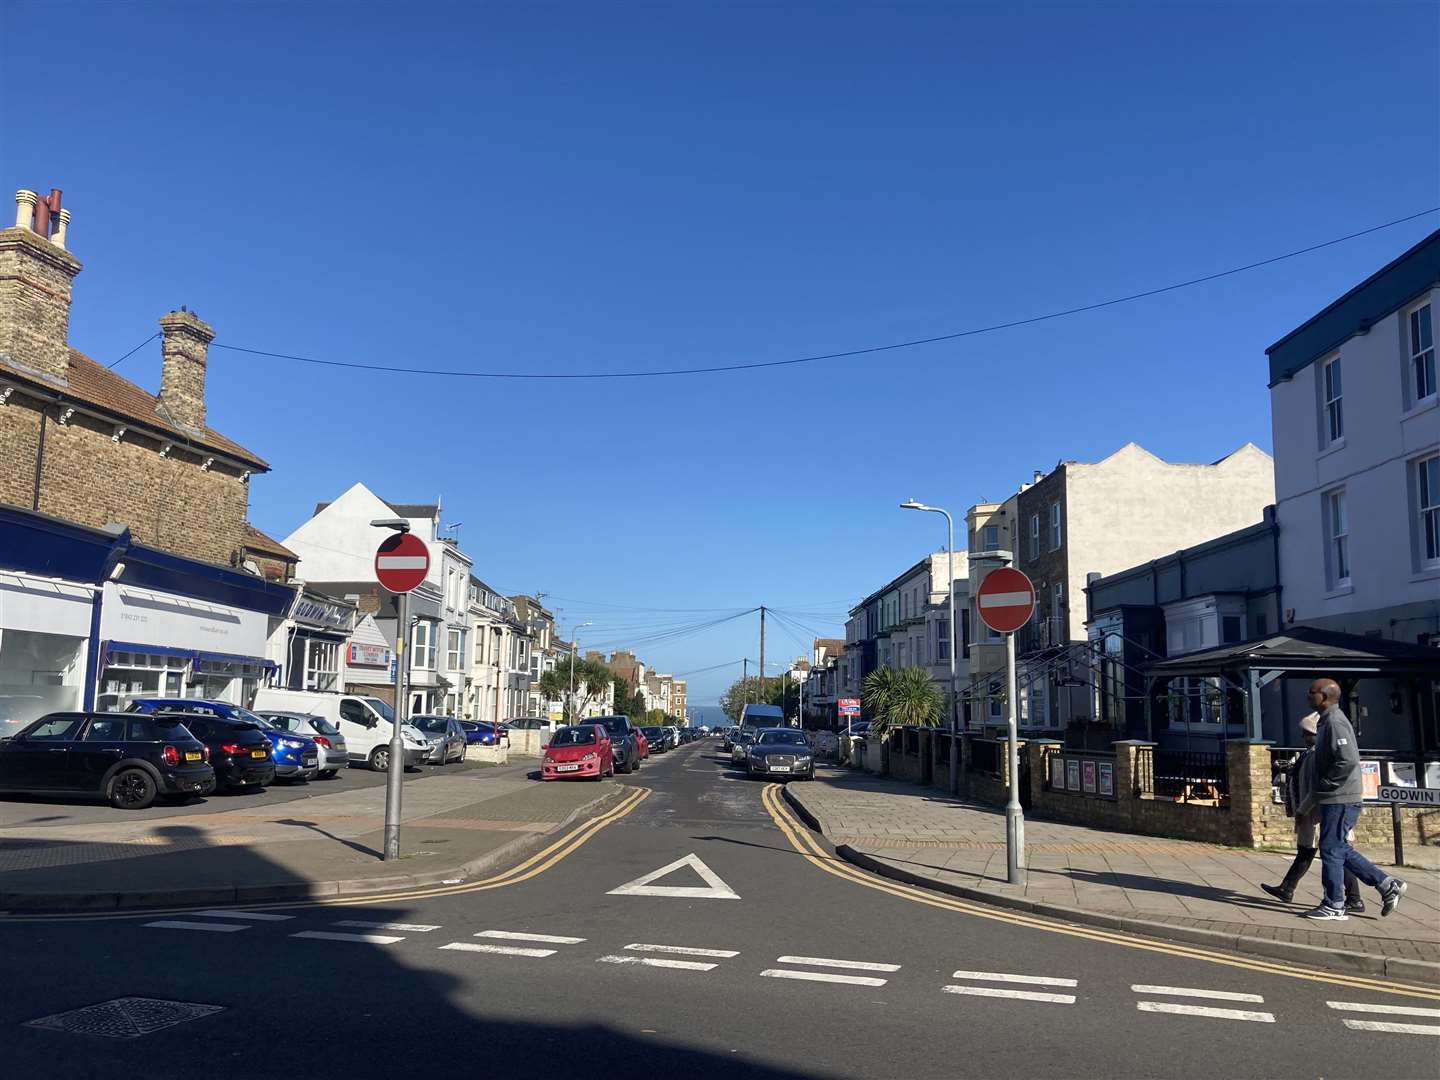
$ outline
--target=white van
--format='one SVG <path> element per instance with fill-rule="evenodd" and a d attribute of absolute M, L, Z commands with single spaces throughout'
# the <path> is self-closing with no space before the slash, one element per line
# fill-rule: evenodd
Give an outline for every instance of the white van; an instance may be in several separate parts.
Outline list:
<path fill-rule="evenodd" d="M 336 726 L 344 737 L 351 764 L 364 764 L 383 773 L 388 767 L 394 713 L 390 705 L 377 697 L 267 687 L 258 689 L 253 707 L 255 711 L 293 711 L 322 716 Z M 401 730 L 405 750 L 404 768 L 417 768 L 431 748 L 419 731 L 407 723 Z"/>

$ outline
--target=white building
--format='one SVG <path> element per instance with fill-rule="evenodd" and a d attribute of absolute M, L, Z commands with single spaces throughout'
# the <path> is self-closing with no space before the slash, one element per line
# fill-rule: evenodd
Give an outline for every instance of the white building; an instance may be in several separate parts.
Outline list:
<path fill-rule="evenodd" d="M 1440 299 L 1440 235 L 1437 231 L 1268 348 L 1280 550 L 1281 602 L 1286 622 L 1413 643 L 1440 644 L 1440 398 L 1437 394 L 1435 340 Z"/>

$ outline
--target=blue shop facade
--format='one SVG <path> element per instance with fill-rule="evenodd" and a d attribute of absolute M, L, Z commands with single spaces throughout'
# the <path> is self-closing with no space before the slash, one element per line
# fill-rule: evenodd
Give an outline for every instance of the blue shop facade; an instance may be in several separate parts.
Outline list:
<path fill-rule="evenodd" d="M 244 571 L 181 557 L 138 543 L 127 528 L 92 529 L 30 511 L 0 505 L 0 738 L 47 712 L 78 708 L 124 709 L 133 698 L 149 695 L 206 697 L 246 704 L 259 686 L 277 678 L 277 663 L 267 657 L 269 640 L 282 630 L 297 601 L 296 586 L 267 581 Z"/>

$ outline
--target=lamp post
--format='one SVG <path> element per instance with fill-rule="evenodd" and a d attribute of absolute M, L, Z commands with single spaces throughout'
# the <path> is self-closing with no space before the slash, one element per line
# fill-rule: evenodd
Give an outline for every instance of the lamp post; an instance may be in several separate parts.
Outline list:
<path fill-rule="evenodd" d="M 578 630 L 594 625 L 592 621 L 587 621 L 572 628 L 571 656 L 570 669 L 570 707 L 571 715 L 568 721 L 572 724 L 576 722 L 574 698 L 575 692 L 575 662 L 578 649 Z"/>
<path fill-rule="evenodd" d="M 946 510 L 921 503 L 912 499 L 901 504 L 901 508 L 943 514 L 947 523 L 947 583 L 949 628 L 948 641 L 950 680 L 950 690 L 948 699 L 950 743 L 949 764 L 950 791 L 953 797 L 959 797 L 959 772 L 958 719 L 956 705 L 957 677 L 957 651 L 958 627 L 956 621 L 954 587 L 954 576 L 953 518 Z"/>

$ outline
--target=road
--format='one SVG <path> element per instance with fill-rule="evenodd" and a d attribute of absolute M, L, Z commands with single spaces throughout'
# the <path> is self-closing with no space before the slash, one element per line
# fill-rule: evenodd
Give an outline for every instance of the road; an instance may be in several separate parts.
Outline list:
<path fill-rule="evenodd" d="M 392 1077 L 400 1074 L 529 1076 L 840 1077 L 1244 1077 L 1437 1076 L 1440 993 L 1320 973 L 1085 928 L 1039 923 L 1019 913 L 980 908 L 866 876 L 836 861 L 788 821 L 776 787 L 740 778 L 705 742 L 656 757 L 622 783 L 633 789 L 615 807 L 514 869 L 481 883 L 356 903 L 257 908 L 235 913 L 180 913 L 0 922 L 0 1019 L 7 1075 L 77 1076 L 135 1072 L 216 1077 Z M 129 995 L 217 1007 L 221 1010 L 126 1041 L 29 1026 L 25 1022 Z"/>

